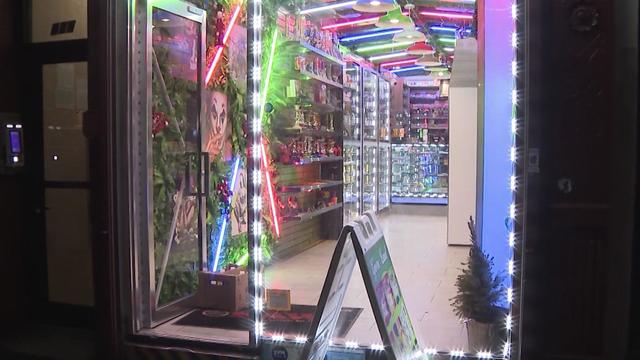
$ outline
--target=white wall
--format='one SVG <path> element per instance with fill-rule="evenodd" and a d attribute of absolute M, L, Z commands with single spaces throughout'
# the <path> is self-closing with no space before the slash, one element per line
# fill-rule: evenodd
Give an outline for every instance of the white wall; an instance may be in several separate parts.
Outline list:
<path fill-rule="evenodd" d="M 30 4 L 31 8 L 31 42 L 44 42 L 83 39 L 87 38 L 87 0 L 31 0 Z M 51 28 L 54 23 L 64 22 L 76 20 L 73 32 L 55 35 L 51 35 Z"/>
<path fill-rule="evenodd" d="M 470 245 L 468 227 L 467 222 L 470 216 L 476 217 L 476 205 L 477 157 L 477 140 L 478 136 L 477 123 L 477 88 L 465 88 L 451 87 L 449 95 L 450 105 L 450 119 L 449 174 L 448 236 L 448 245 Z"/>
<path fill-rule="evenodd" d="M 477 43 L 476 39 L 457 40 L 449 93 L 449 193 L 448 216 L 448 235 L 447 244 L 452 245 L 470 245 L 467 223 L 470 216 L 476 217 L 477 192 L 478 142 L 478 132 L 479 112 L 478 108 Z"/>

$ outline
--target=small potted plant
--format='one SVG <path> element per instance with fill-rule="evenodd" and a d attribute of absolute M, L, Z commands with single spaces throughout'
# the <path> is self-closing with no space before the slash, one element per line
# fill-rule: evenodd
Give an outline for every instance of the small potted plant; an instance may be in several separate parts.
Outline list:
<path fill-rule="evenodd" d="M 468 335 L 469 351 L 476 351 L 495 350 L 504 339 L 504 327 L 502 322 L 504 318 L 505 310 L 499 306 L 499 300 L 504 293 L 501 276 L 493 274 L 493 258 L 483 252 L 478 243 L 475 222 L 471 216 L 468 223 L 470 234 L 471 246 L 467 260 L 461 274 L 456 278 L 457 295 L 451 299 L 454 311 L 460 318 L 465 320 Z"/>

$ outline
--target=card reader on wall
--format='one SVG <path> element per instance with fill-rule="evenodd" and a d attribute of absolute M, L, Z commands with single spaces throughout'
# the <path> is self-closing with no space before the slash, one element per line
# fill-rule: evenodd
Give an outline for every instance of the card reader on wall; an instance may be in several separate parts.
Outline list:
<path fill-rule="evenodd" d="M 24 153 L 23 126 L 19 116 L 15 114 L 0 114 L 0 132 L 1 136 L 0 141 L 0 153 L 2 156 L 2 165 L 0 169 L 0 173 L 9 174 L 18 172 L 25 165 Z"/>

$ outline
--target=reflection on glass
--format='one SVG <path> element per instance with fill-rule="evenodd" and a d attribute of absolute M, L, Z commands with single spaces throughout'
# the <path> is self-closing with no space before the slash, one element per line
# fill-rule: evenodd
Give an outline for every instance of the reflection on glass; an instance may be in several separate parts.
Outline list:
<path fill-rule="evenodd" d="M 379 131 L 379 139 L 382 141 L 389 141 L 390 139 L 390 86 L 389 82 L 381 78 L 379 80 L 379 125 L 378 123 Z"/>
<path fill-rule="evenodd" d="M 197 272 L 199 268 L 198 225 L 198 203 L 193 195 L 197 161 L 188 155 L 199 150 L 199 129 L 198 125 L 200 104 L 198 91 L 200 46 L 199 24 L 160 9 L 153 9 L 152 51 L 152 107 L 151 130 L 153 154 L 153 227 L 156 293 L 156 305 L 162 306 L 194 293 L 197 287 Z"/>
<path fill-rule="evenodd" d="M 361 67 L 354 63 L 346 63 L 344 75 L 344 156 L 344 223 L 346 224 L 356 218 L 360 213 L 360 204 L 361 200 L 360 191 L 361 133 Z"/>
<path fill-rule="evenodd" d="M 365 143 L 364 147 L 363 174 L 363 212 L 372 210 L 376 211 L 376 203 L 377 201 L 376 196 L 377 178 L 376 180 L 377 168 L 376 160 L 377 154 L 377 145 Z"/>
<path fill-rule="evenodd" d="M 390 177 L 391 151 L 389 145 L 381 143 L 379 150 L 378 177 L 378 209 L 381 210 L 389 206 L 390 200 Z"/>
<path fill-rule="evenodd" d="M 364 117 L 363 122 L 363 135 L 365 140 L 377 140 L 378 109 L 378 76 L 372 72 L 364 70 L 363 73 L 363 113 Z"/>

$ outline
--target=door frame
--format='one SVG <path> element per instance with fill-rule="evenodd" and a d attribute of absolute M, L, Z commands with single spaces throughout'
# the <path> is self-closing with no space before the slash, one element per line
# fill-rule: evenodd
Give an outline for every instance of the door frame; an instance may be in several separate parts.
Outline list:
<path fill-rule="evenodd" d="M 49 182 L 44 179 L 43 126 L 43 66 L 49 64 L 80 62 L 88 62 L 88 40 L 82 39 L 42 43 L 30 43 L 25 45 L 25 98 L 23 102 L 23 112 L 26 124 L 24 128 L 26 165 L 24 171 L 29 191 L 23 204 L 23 214 L 33 223 L 29 226 L 25 226 L 25 240 L 22 249 L 24 253 L 26 277 L 29 281 L 28 290 L 28 303 L 34 322 L 40 322 L 88 328 L 94 326 L 95 307 L 60 303 L 49 301 L 48 293 L 45 200 L 45 188 L 81 188 L 89 190 L 91 199 L 96 189 L 91 181 L 85 182 Z M 93 244 L 93 230 L 91 238 Z"/>

